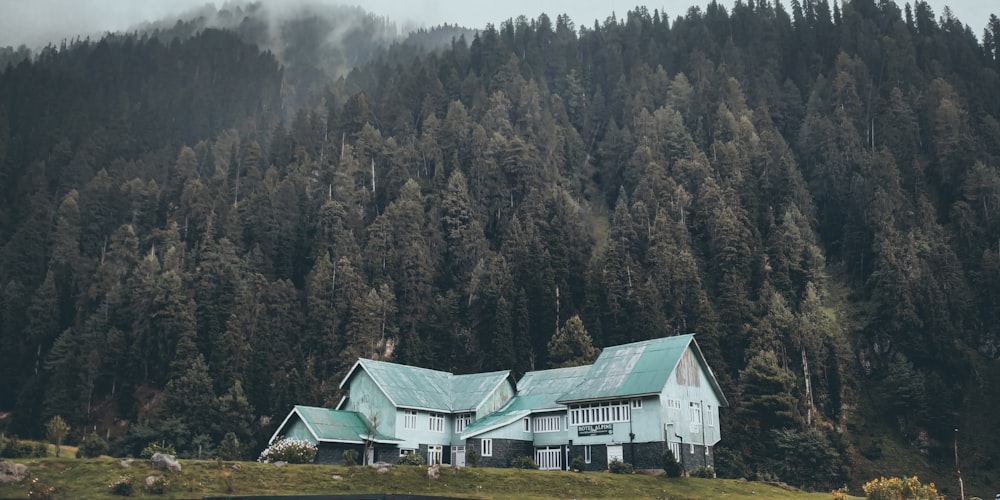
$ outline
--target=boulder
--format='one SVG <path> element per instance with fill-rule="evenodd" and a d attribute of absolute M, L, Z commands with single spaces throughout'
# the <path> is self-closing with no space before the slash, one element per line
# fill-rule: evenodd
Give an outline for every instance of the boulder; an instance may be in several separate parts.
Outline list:
<path fill-rule="evenodd" d="M 335 481 L 339 481 L 343 480 L 343 476 L 339 475 L 333 475 L 332 478 Z"/>
<path fill-rule="evenodd" d="M 121 467 L 125 468 L 129 468 L 134 463 L 134 459 L 129 458 L 131 459 L 124 459 L 120 461 L 120 463 Z"/>
<path fill-rule="evenodd" d="M 378 474 L 385 474 L 389 472 L 389 468 L 386 466 L 379 466 L 376 470 L 377 475 Z"/>
<path fill-rule="evenodd" d="M 161 475 L 150 475 L 145 478 L 145 483 L 147 487 L 148 488 L 149 488 L 153 487 L 155 483 L 159 480 L 162 480 L 163 476 Z"/>
<path fill-rule="evenodd" d="M 440 466 L 437 464 L 428 467 L 427 474 L 429 479 L 436 480 L 440 478 Z"/>
<path fill-rule="evenodd" d="M 174 472 L 178 472 L 181 471 L 181 465 L 172 454 L 171 455 L 160 453 L 154 453 L 151 458 L 151 463 L 154 469 L 167 469 Z"/>
<path fill-rule="evenodd" d="M 29 469 L 22 464 L 5 461 L 0 460 L 0 484 L 4 484 L 20 482 L 27 477 L 30 473 Z"/>

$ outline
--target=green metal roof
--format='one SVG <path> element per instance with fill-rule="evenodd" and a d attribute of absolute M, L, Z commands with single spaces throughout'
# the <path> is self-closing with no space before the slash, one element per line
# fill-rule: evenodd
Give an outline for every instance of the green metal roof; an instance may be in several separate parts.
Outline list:
<path fill-rule="evenodd" d="M 561 396 L 575 387 L 589 370 L 590 366 L 573 367 L 527 372 L 517 383 L 517 395 L 514 399 L 513 405 L 518 409 L 528 409 L 536 411 L 565 409 L 565 405 L 556 402 Z"/>
<path fill-rule="evenodd" d="M 509 370 L 476 374 L 458 375 L 450 375 L 450 410 L 455 411 L 473 411 L 504 381 L 509 377 Z"/>
<path fill-rule="evenodd" d="M 450 373 L 405 365 L 364 359 L 359 359 L 340 385 L 342 389 L 359 368 L 367 372 L 378 386 L 396 407 L 402 407 L 446 412 L 471 411 L 481 404 L 501 383 L 509 377 L 509 371 L 502 371 L 463 375 L 454 375 Z"/>
<path fill-rule="evenodd" d="M 563 410 L 566 406 L 555 402 L 559 397 L 580 382 L 581 378 L 589 370 L 590 366 L 579 366 L 530 372 L 526 373 L 517 383 L 517 395 L 497 411 L 468 425 L 462 433 L 462 439 L 466 439 L 508 424 L 529 415 L 534 412 L 543 412 L 549 410 Z"/>
<path fill-rule="evenodd" d="M 661 393 L 684 351 L 691 345 L 694 353 L 709 375 L 709 381 L 724 406 L 726 401 L 692 334 L 650 340 L 605 348 L 594 363 L 589 368 L 582 381 L 556 400 L 561 403 L 601 399 L 608 399 Z"/>
<path fill-rule="evenodd" d="M 302 421 L 315 439 L 320 442 L 336 442 L 362 444 L 364 440 L 371 440 L 377 442 L 397 442 L 402 440 L 376 432 L 374 436 L 370 436 L 366 418 L 358 412 L 328 409 L 324 408 L 296 405 L 278 428 L 271 440 L 272 442 L 285 427 L 289 420 L 296 416 Z"/>

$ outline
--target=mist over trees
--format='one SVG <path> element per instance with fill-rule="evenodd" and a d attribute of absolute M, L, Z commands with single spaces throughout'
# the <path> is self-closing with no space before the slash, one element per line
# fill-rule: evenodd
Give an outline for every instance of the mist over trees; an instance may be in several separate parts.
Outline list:
<path fill-rule="evenodd" d="M 508 368 L 516 374 L 578 362 L 604 346 L 694 331 L 732 406 L 721 415 L 724 439 L 716 458 L 721 475 L 780 480 L 813 488 L 836 487 L 878 470 L 878 445 L 858 428 L 867 421 L 927 460 L 930 470 L 947 469 L 953 428 L 969 429 L 967 448 L 983 455 L 1000 444 L 981 414 L 996 397 L 1000 276 L 1000 24 L 995 15 L 980 39 L 946 10 L 938 17 L 926 3 L 794 1 L 711 4 L 672 19 L 643 8 L 584 27 L 564 16 L 514 19 L 451 39 L 445 48 L 344 38 L 335 48 L 351 71 L 335 72 L 321 17 L 293 20 L 302 39 L 281 54 L 262 49 L 246 34 L 260 24 L 250 11 L 229 30 L 190 25 L 63 44 L 8 64 L 0 76 L 0 409 L 6 433 L 42 437 L 45 422 L 58 415 L 75 431 L 111 436 L 115 452 L 138 454 L 151 440 L 168 440 L 184 454 L 227 440 L 253 456 L 293 404 L 336 405 L 341 377 L 359 356 L 463 373 Z M 970 483 L 997 473 L 997 463 L 984 461 L 967 472 Z"/>

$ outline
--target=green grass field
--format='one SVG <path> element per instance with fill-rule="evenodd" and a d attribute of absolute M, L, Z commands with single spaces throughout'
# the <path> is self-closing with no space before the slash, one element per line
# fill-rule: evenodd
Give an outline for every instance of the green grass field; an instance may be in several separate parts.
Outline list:
<path fill-rule="evenodd" d="M 392 466 L 386 474 L 377 474 L 372 467 L 347 467 L 316 465 L 295 465 L 277 466 L 252 462 L 228 462 L 181 460 L 183 470 L 177 473 L 166 473 L 169 483 L 164 494 L 152 494 L 143 489 L 145 476 L 160 473 L 152 468 L 148 460 L 138 460 L 129 468 L 123 468 L 117 458 L 77 459 L 63 458 L 24 459 L 10 460 L 29 466 L 30 477 L 20 483 L 0 486 L 0 498 L 27 498 L 29 481 L 35 477 L 42 483 L 56 488 L 54 498 L 121 498 L 110 493 L 109 484 L 124 474 L 133 474 L 136 486 L 133 498 L 201 498 L 207 496 L 354 494 L 373 493 L 408 494 L 492 499 L 595 498 L 706 499 L 715 498 L 800 499 L 830 499 L 830 493 L 808 493 L 765 484 L 734 480 L 685 478 L 670 479 L 643 475 L 617 475 L 604 472 L 581 473 L 488 468 L 442 469 L 440 480 L 427 479 L 426 467 Z"/>

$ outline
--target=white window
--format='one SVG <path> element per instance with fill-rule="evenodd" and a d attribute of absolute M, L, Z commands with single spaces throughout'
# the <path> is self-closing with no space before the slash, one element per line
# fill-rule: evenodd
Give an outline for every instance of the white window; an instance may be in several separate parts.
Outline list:
<path fill-rule="evenodd" d="M 429 419 L 429 430 L 436 432 L 443 432 L 444 426 L 444 415 L 437 413 L 431 413 Z"/>
<path fill-rule="evenodd" d="M 705 422 L 706 426 L 710 427 L 714 427 L 714 417 L 713 410 L 711 405 L 706 405 L 706 409 Z"/>
<path fill-rule="evenodd" d="M 698 402 L 691 402 L 689 406 L 690 412 L 690 420 L 691 428 L 695 433 L 699 429 L 702 424 L 702 417 L 701 404 Z"/>
<path fill-rule="evenodd" d="M 412 449 L 401 449 L 403 448 L 399 449 L 399 456 L 401 457 L 405 457 L 405 456 L 416 452 Z"/>
<path fill-rule="evenodd" d="M 415 410 L 404 410 L 404 429 L 417 429 L 417 416 L 418 412 Z"/>
<path fill-rule="evenodd" d="M 673 410 L 680 410 L 681 408 L 681 403 L 679 399 L 678 399 L 671 398 L 667 399 L 667 408 Z"/>
<path fill-rule="evenodd" d="M 630 420 L 630 404 L 628 400 L 572 405 L 570 407 L 570 425 L 575 426 L 580 425 L 622 422 L 626 422 Z"/>
<path fill-rule="evenodd" d="M 523 419 L 523 432 L 530 432 L 530 419 L 526 417 L 526 418 Z"/>
<path fill-rule="evenodd" d="M 642 407 L 642 400 L 640 399 L 634 399 L 632 400 L 631 401 L 631 407 L 633 410 L 636 409 L 641 409 Z"/>
<path fill-rule="evenodd" d="M 543 416 L 543 417 L 534 417 L 534 433 L 557 432 L 561 430 L 561 416 Z"/>
<path fill-rule="evenodd" d="M 428 448 L 427 463 L 432 465 L 435 464 L 442 464 L 443 450 L 441 445 L 429 445 Z"/>
<path fill-rule="evenodd" d="M 681 444 L 676 442 L 669 443 L 669 448 L 673 455 L 676 460 L 681 460 Z"/>
<path fill-rule="evenodd" d="M 481 444 L 481 456 L 486 457 L 492 457 L 492 439 L 482 439 Z"/>
<path fill-rule="evenodd" d="M 591 445 L 585 445 L 584 448 L 584 459 L 585 463 L 590 464 L 592 460 L 592 452 Z"/>
<path fill-rule="evenodd" d="M 471 423 L 472 419 L 471 413 L 463 413 L 456 416 L 455 425 L 455 432 L 460 433 L 464 431 L 465 427 Z"/>

